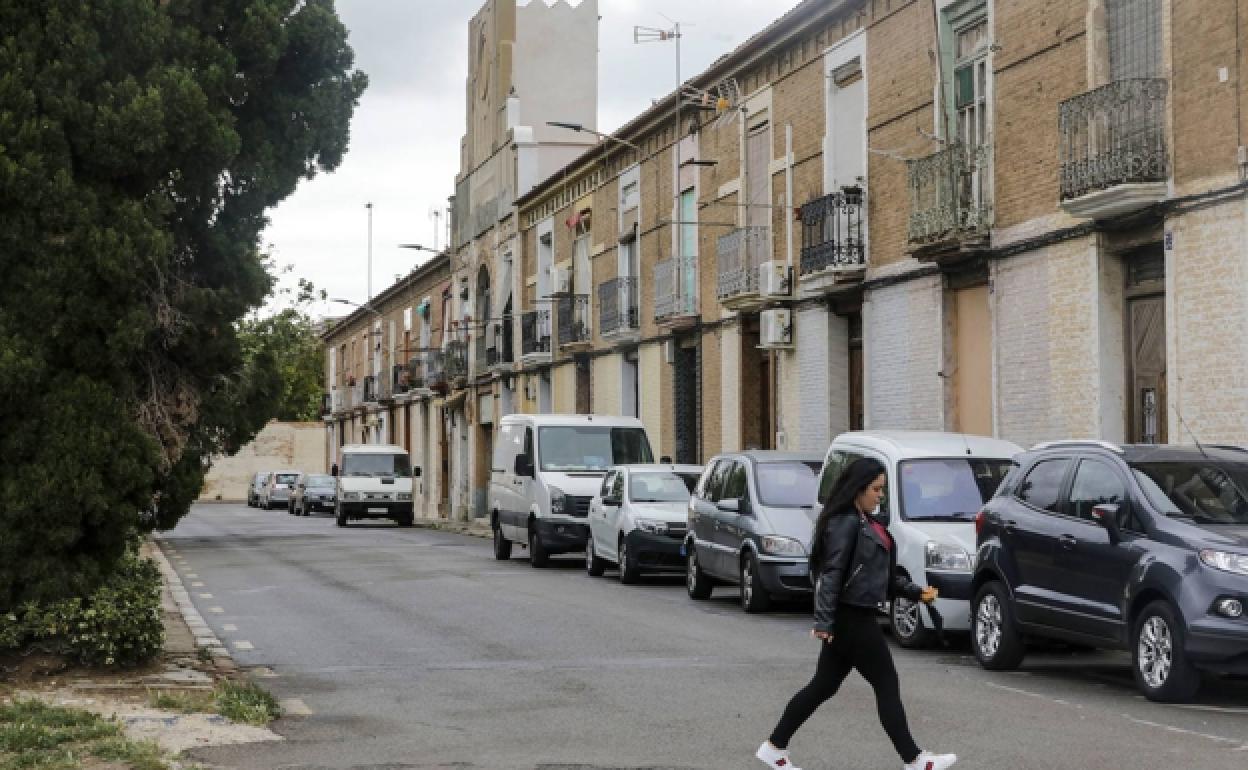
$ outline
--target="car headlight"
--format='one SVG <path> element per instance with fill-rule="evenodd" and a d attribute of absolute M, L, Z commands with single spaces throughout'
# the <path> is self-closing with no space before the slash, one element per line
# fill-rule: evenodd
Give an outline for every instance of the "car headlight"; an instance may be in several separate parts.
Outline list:
<path fill-rule="evenodd" d="M 1206 549 L 1199 552 L 1200 559 L 1206 566 L 1235 574 L 1248 576 L 1248 555 Z"/>
<path fill-rule="evenodd" d="M 554 515 L 563 515 L 566 511 L 566 495 L 561 489 L 553 486 L 549 487 L 551 502 L 551 513 Z"/>
<path fill-rule="evenodd" d="M 955 545 L 941 543 L 933 541 L 927 541 L 925 548 L 925 558 L 926 568 L 934 570 L 968 572 L 972 569 L 969 555 L 964 549 Z"/>
<path fill-rule="evenodd" d="M 399 492 L 396 497 L 398 501 L 403 502 L 409 502 L 413 499 L 411 493 L 405 493 Z"/>
<path fill-rule="evenodd" d="M 342 495 L 342 499 L 348 501 L 360 500 L 360 493 L 356 492 L 344 492 Z"/>
<path fill-rule="evenodd" d="M 658 535 L 663 535 L 667 533 L 668 524 L 664 521 L 645 518 L 636 518 L 634 521 L 636 527 L 642 531 Z"/>
<path fill-rule="evenodd" d="M 764 552 L 771 555 L 782 556 L 803 557 L 807 554 L 804 547 L 797 539 L 771 535 L 761 538 L 761 547 Z"/>

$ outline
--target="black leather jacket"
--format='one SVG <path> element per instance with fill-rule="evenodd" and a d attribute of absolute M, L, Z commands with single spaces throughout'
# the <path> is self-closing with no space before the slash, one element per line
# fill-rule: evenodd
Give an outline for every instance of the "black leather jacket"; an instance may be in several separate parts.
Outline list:
<path fill-rule="evenodd" d="M 823 547 L 821 562 L 813 574 L 816 580 L 815 603 L 815 630 L 832 632 L 838 603 L 862 607 L 874 607 L 886 599 L 898 596 L 919 601 L 922 587 L 897 574 L 895 548 L 889 549 L 865 517 L 856 511 L 830 516 L 821 536 Z"/>

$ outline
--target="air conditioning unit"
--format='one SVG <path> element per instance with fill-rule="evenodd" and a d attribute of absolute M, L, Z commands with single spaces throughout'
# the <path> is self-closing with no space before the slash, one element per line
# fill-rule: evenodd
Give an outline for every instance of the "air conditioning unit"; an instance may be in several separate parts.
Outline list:
<path fill-rule="evenodd" d="M 789 348 L 793 347 L 792 322 L 792 314 L 789 308 L 776 308 L 763 311 L 760 315 L 760 348 L 769 349 L 778 349 Z"/>
<path fill-rule="evenodd" d="M 570 294 L 572 290 L 572 272 L 570 268 L 555 268 L 553 271 L 553 294 Z"/>
<path fill-rule="evenodd" d="M 759 268 L 760 272 L 759 279 L 760 294 L 765 297 L 785 297 L 790 295 L 791 291 L 790 269 L 787 263 L 783 261 L 768 261 L 761 264 Z"/>

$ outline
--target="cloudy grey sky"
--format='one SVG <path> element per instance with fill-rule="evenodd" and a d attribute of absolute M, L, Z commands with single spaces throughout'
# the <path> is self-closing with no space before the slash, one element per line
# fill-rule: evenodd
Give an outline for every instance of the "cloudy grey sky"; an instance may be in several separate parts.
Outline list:
<path fill-rule="evenodd" d="M 375 294 L 430 255 L 396 247 L 403 241 L 433 246 L 436 221 L 429 212 L 444 211 L 457 174 L 459 141 L 463 133 L 468 23 L 484 0 L 338 0 L 338 11 L 349 31 L 357 66 L 368 74 L 371 83 L 354 115 L 349 151 L 338 171 L 302 183 L 296 193 L 274 210 L 263 239 L 279 266 L 292 266 L 280 283 L 289 287 L 302 276 L 335 296 L 362 303 L 367 295 L 368 213 L 364 204 L 372 202 L 373 290 Z M 675 51 L 670 43 L 633 44 L 633 26 L 669 27 L 666 16 L 682 23 L 681 75 L 687 79 L 797 5 L 798 0 L 599 0 L 599 129 L 611 132 L 676 87 Z M 312 308 L 316 314 L 336 315 L 349 308 L 325 303 Z M 437 245 L 445 245 L 446 221 L 443 215 Z"/>

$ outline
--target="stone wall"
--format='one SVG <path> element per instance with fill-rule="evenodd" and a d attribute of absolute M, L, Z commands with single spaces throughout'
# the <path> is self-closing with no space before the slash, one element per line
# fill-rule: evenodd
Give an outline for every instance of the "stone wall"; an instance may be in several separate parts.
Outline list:
<path fill-rule="evenodd" d="M 235 455 L 214 458 L 199 497 L 199 501 L 217 501 L 242 502 L 246 500 L 248 488 L 254 473 L 287 469 L 320 473 L 327 472 L 325 426 L 315 422 L 281 422 L 273 421 Z"/>

